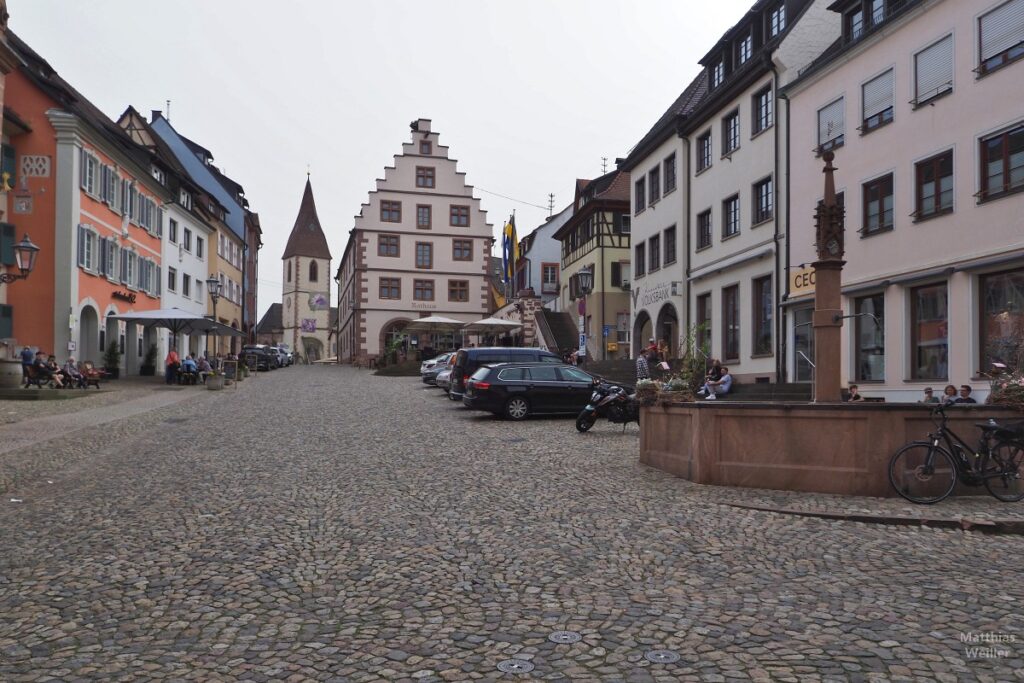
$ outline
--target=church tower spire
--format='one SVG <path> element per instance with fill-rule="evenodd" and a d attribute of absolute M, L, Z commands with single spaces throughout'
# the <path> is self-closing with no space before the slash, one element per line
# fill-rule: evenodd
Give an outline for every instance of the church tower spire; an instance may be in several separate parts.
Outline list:
<path fill-rule="evenodd" d="M 283 301 L 282 322 L 284 341 L 290 345 L 292 350 L 308 362 L 325 358 L 329 355 L 329 336 L 332 312 L 330 305 L 330 269 L 331 255 L 327 240 L 317 214 L 311 183 L 307 173 L 307 180 L 299 211 L 283 254 Z"/>

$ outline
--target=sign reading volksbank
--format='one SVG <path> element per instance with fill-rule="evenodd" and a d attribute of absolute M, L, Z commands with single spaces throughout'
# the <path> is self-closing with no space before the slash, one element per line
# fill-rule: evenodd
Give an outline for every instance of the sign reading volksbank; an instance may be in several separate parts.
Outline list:
<path fill-rule="evenodd" d="M 632 300 L 634 310 L 640 307 L 649 307 L 664 301 L 668 301 L 672 295 L 671 281 L 667 281 L 652 285 L 642 292 L 641 288 L 636 288 L 631 291 L 633 302 Z"/>

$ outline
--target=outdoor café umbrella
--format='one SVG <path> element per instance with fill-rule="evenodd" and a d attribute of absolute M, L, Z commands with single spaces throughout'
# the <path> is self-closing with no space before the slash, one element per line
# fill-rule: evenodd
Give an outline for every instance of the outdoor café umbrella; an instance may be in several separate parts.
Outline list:
<path fill-rule="evenodd" d="M 143 311 L 109 316 L 107 318 L 141 325 L 146 328 L 155 327 L 165 328 L 171 331 L 174 335 L 200 333 L 221 336 L 246 336 L 243 331 L 233 328 L 201 315 L 176 308 Z"/>
<path fill-rule="evenodd" d="M 409 323 L 403 330 L 403 332 L 437 332 L 452 331 L 464 326 L 465 322 L 441 316 L 435 315 L 416 319 Z"/>
<path fill-rule="evenodd" d="M 522 327 L 521 323 L 494 318 L 492 317 L 466 324 L 462 329 L 466 333 L 495 334 L 503 334 L 508 333 L 515 329 Z"/>

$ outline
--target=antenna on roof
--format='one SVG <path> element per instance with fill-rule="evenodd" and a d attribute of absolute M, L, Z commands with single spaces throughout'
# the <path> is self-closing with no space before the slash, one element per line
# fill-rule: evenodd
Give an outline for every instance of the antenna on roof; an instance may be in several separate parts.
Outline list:
<path fill-rule="evenodd" d="M 607 161 L 608 161 L 607 157 L 602 157 L 602 174 L 608 173 L 607 172 Z"/>
<path fill-rule="evenodd" d="M 168 123 L 170 123 L 171 117 L 171 100 L 167 99 L 169 100 L 166 100 L 166 115 L 165 117 Z"/>
<path fill-rule="evenodd" d="M 554 194 L 549 192 L 548 204 L 549 214 L 549 218 L 553 214 L 554 200 Z"/>

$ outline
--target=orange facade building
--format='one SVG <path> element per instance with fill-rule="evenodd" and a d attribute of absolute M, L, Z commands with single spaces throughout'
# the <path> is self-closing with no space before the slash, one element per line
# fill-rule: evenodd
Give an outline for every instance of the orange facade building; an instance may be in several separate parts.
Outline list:
<path fill-rule="evenodd" d="M 161 308 L 161 240 L 164 218 L 162 206 L 173 200 L 168 180 L 173 170 L 159 166 L 147 152 L 131 140 L 119 127 L 53 71 L 46 62 L 14 34 L 9 34 L 11 46 L 23 63 L 6 78 L 6 104 L 26 126 L 9 139 L 17 158 L 18 176 L 7 200 L 7 220 L 40 247 L 36 268 L 27 280 L 16 283 L 7 292 L 7 302 L 13 306 L 13 336 L 19 345 L 35 346 L 62 359 L 70 355 L 101 364 L 104 348 L 115 341 L 123 355 L 120 368 L 135 373 L 147 348 L 156 341 L 152 333 L 109 318 L 115 314 Z"/>

